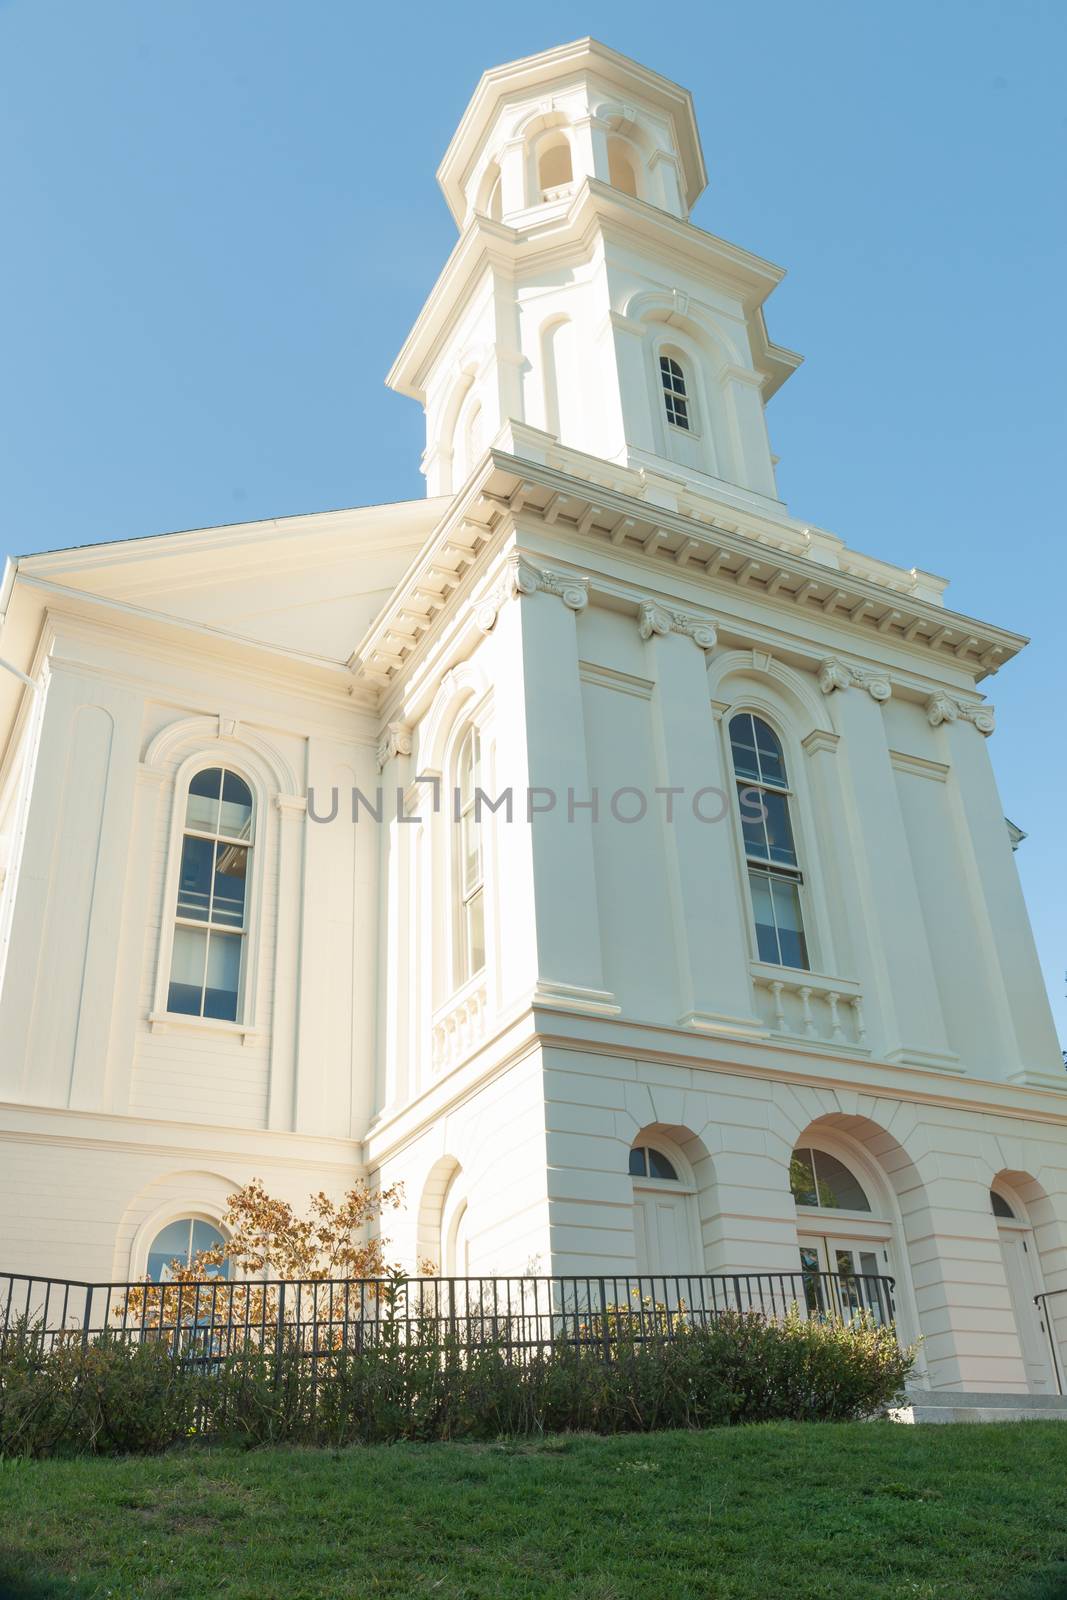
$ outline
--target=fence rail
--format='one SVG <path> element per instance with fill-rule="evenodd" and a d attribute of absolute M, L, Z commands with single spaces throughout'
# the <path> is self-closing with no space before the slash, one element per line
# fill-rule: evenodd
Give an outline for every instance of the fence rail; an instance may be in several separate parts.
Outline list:
<path fill-rule="evenodd" d="M 378 1346 L 387 1338 L 399 1346 L 450 1346 L 470 1350 L 492 1343 L 516 1360 L 563 1344 L 600 1349 L 607 1360 L 618 1345 L 675 1338 L 686 1329 L 709 1324 L 726 1312 L 754 1313 L 777 1322 L 795 1310 L 805 1317 L 853 1319 L 863 1312 L 880 1325 L 894 1322 L 893 1278 L 797 1271 L 746 1274 L 558 1277 L 396 1278 L 327 1281 L 231 1280 L 215 1277 L 194 1283 L 88 1283 L 0 1273 L 0 1351 L 17 1330 L 29 1328 L 43 1352 L 61 1341 L 89 1343 L 106 1335 L 131 1342 L 163 1341 L 178 1360 L 211 1364 L 249 1350 L 272 1352 L 295 1348 L 313 1357 Z"/>

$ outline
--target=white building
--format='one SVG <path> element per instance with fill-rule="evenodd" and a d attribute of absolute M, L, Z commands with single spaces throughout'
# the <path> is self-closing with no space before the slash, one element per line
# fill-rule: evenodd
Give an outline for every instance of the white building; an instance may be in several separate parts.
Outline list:
<path fill-rule="evenodd" d="M 994 725 L 984 686 L 1024 640 L 945 608 L 942 578 L 886 564 L 791 516 L 777 494 L 764 406 L 801 360 L 769 338 L 762 309 L 782 270 L 688 222 L 706 175 L 689 94 L 588 39 L 485 74 L 438 171 L 461 235 L 388 379 L 425 408 L 428 499 L 36 554 L 7 569 L 1 594 L 0 810 L 3 982 L 0 1016 L 0 1268 L 87 1280 L 125 1279 L 219 1221 L 227 1194 L 254 1175 L 295 1202 L 369 1174 L 405 1182 L 409 1208 L 388 1226 L 395 1256 L 460 1272 L 755 1271 L 808 1265 L 893 1274 L 904 1331 L 924 1333 L 923 1368 L 933 1387 L 1017 1391 L 1053 1387 L 1049 1347 L 1031 1296 L 1067 1284 L 1067 1087 L 985 742 Z"/>

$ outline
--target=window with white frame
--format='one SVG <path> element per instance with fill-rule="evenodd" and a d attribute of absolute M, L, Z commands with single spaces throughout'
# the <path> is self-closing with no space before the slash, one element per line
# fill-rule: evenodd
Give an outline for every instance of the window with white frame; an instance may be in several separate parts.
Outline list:
<path fill-rule="evenodd" d="M 155 1283 L 167 1281 L 173 1276 L 175 1268 L 188 1268 L 201 1253 L 224 1244 L 224 1237 L 217 1227 L 199 1218 L 184 1217 L 166 1225 L 156 1235 L 149 1249 L 147 1259 L 147 1275 Z M 230 1275 L 228 1263 L 224 1261 L 219 1266 L 205 1266 L 203 1276 L 226 1278 Z"/>
<path fill-rule="evenodd" d="M 481 750 L 478 730 L 471 725 L 460 744 L 456 772 L 456 789 L 458 796 L 458 830 L 455 869 L 456 933 L 456 982 L 462 985 L 485 967 L 484 880 L 480 821 L 477 814 L 476 793 L 481 784 Z"/>
<path fill-rule="evenodd" d="M 687 432 L 691 430 L 690 400 L 684 371 L 680 362 L 670 355 L 663 354 L 659 358 L 660 377 L 667 419 L 670 424 Z"/>
<path fill-rule="evenodd" d="M 213 766 L 197 771 L 190 781 L 187 793 L 179 870 L 167 1010 L 173 1013 L 230 1021 L 238 1021 L 247 929 L 247 888 L 249 883 L 255 811 L 251 789 L 241 776 L 225 767 Z"/>
<path fill-rule="evenodd" d="M 664 1181 L 678 1181 L 678 1174 L 674 1165 L 666 1155 L 655 1147 L 641 1145 L 632 1147 L 629 1153 L 629 1173 L 631 1177 L 648 1178 Z"/>
<path fill-rule="evenodd" d="M 770 964 L 807 970 L 809 965 L 801 898 L 802 877 L 790 816 L 790 792 L 781 741 L 768 723 L 748 711 L 733 716 L 729 730 L 759 959 Z"/>

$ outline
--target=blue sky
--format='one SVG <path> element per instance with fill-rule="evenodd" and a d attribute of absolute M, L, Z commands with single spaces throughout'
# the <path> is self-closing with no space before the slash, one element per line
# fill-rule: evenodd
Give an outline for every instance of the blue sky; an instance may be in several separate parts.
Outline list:
<path fill-rule="evenodd" d="M 950 576 L 950 605 L 1034 636 L 1031 648 L 987 686 L 1001 722 L 991 746 L 1007 812 L 1030 833 L 1018 858 L 1060 1027 L 1067 1042 L 1065 896 L 1062 458 L 1065 252 L 1063 63 L 1067 49 L 1067 10 L 1058 0 L 706 3 L 662 9 L 632 3 L 368 7 L 342 0 L 0 0 L 0 187 L 6 231 L 0 262 L 0 553 L 421 495 L 418 407 L 384 390 L 383 377 L 456 235 L 432 174 L 481 69 L 589 32 L 694 90 L 711 182 L 693 221 L 789 268 L 768 312 L 771 335 L 808 359 L 768 410 L 783 494 L 792 510 L 875 555 Z"/>

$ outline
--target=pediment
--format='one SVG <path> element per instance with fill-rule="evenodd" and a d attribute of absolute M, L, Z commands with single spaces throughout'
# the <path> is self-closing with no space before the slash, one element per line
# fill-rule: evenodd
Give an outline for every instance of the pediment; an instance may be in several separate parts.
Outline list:
<path fill-rule="evenodd" d="M 19 561 L 19 576 L 213 628 L 247 639 L 343 662 L 378 614 L 440 520 L 448 500 L 415 501 L 189 531 L 33 555 Z"/>

